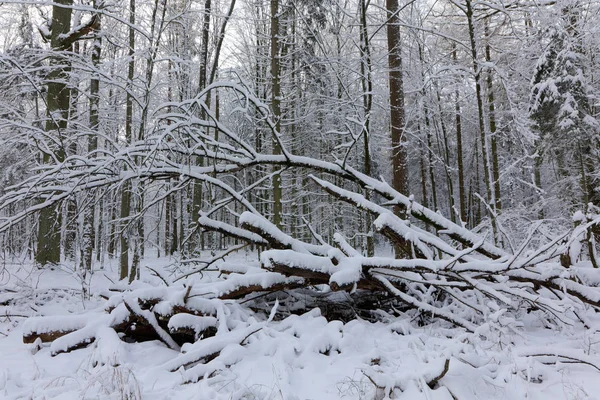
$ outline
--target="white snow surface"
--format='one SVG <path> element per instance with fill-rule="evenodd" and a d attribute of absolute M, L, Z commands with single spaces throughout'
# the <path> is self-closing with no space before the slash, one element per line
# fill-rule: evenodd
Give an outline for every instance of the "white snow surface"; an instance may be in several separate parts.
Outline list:
<path fill-rule="evenodd" d="M 224 301 L 196 296 L 187 300 L 206 310 L 206 316 L 181 315 L 171 320 L 171 326 L 218 327 L 217 335 L 174 350 L 159 341 L 125 343 L 108 325 L 111 319 L 120 320 L 126 311 L 121 305 L 106 315 L 105 309 L 120 298 L 130 301 L 133 297 L 150 299 L 167 294 L 172 296 L 156 307 L 166 310 L 183 302 L 187 287 L 166 288 L 159 279 L 144 271 L 135 291 L 122 293 L 109 290 L 125 286 L 112 284 L 118 271 L 115 264 L 95 273 L 89 282 L 89 297 L 82 294 L 82 282 L 69 269 L 39 270 L 26 263 L 12 264 L 4 265 L 0 283 L 0 399 L 284 399 L 288 400 L 347 399 L 461 400 L 478 399 L 600 399 L 600 331 L 600 320 L 593 312 L 586 316 L 591 329 L 575 326 L 559 331 L 550 330 L 534 318 L 501 325 L 503 309 L 473 334 L 441 322 L 420 327 L 407 317 L 393 317 L 382 313 L 382 322 L 373 323 L 358 319 L 347 323 L 326 320 L 317 308 L 302 315 L 279 315 L 271 321 L 234 301 Z M 87 327 L 51 344 L 23 345 L 22 334 L 59 328 L 69 331 L 83 326 Z M 208 273 L 185 282 L 193 285 L 194 293 L 216 294 L 231 284 L 214 274 Z M 69 336 L 84 336 L 92 330 L 96 339 L 88 347 L 52 357 L 53 351 L 60 350 Z M 241 255 L 234 261 L 240 273 L 244 264 L 262 281 L 254 255 Z M 163 272 L 172 259 L 148 260 L 147 265 Z M 447 359 L 449 369 L 433 390 L 426 384 L 442 373 Z M 220 350 L 220 356 L 206 362 L 183 364 Z M 352 275 L 352 266 L 346 266 L 330 272 Z M 107 302 L 99 296 L 111 293 L 114 297 Z M 53 319 L 38 319 L 50 315 Z"/>

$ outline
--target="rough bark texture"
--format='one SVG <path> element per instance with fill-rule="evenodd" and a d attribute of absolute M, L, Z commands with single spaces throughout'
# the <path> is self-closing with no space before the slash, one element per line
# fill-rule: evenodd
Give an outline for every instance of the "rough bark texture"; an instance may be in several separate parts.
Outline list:
<path fill-rule="evenodd" d="M 394 189 L 401 193 L 408 195 L 409 190 L 408 183 L 407 156 L 407 137 L 404 130 L 405 126 L 404 101 L 403 78 L 401 48 L 401 36 L 399 24 L 399 19 L 397 14 L 398 8 L 398 0 L 386 0 L 386 6 L 388 15 L 387 32 L 388 54 L 390 99 L 390 115 L 392 150 L 392 164 L 393 172 L 392 181 Z"/>
<path fill-rule="evenodd" d="M 52 19 L 51 46 L 54 52 L 50 59 L 50 72 L 47 78 L 47 117 L 45 131 L 56 137 L 57 141 L 61 143 L 60 147 L 51 149 L 53 154 L 43 153 L 43 163 L 50 163 L 53 158 L 58 162 L 64 161 L 66 153 L 63 145 L 65 132 L 67 128 L 70 103 L 70 89 L 67 85 L 68 77 L 68 63 L 60 53 L 70 47 L 71 43 L 64 38 L 70 31 L 72 8 L 72 0 L 58 0 L 52 8 Z M 40 265 L 55 264 L 60 262 L 60 237 L 61 215 L 59 206 L 45 207 L 40 213 L 38 229 L 38 246 L 35 258 Z"/>

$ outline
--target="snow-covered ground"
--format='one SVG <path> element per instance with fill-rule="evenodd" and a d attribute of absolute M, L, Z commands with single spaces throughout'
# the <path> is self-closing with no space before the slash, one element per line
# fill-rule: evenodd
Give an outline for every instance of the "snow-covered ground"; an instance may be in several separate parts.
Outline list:
<path fill-rule="evenodd" d="M 39 270 L 26 263 L 9 263 L 2 267 L 0 277 L 0 399 L 288 399 L 292 400 L 341 399 L 376 399 L 391 398 L 411 400 L 528 399 L 600 399 L 600 334 L 596 330 L 577 327 L 559 332 L 546 329 L 536 320 L 515 321 L 513 330 L 510 324 L 495 324 L 493 317 L 474 334 L 439 323 L 420 327 L 406 317 L 382 316 L 381 323 L 355 320 L 345 324 L 339 321 L 326 321 L 317 308 L 302 315 L 280 316 L 268 321 L 267 316 L 231 302 L 243 314 L 244 330 L 219 331 L 215 339 L 243 335 L 223 348 L 218 358 L 205 364 L 171 370 L 183 353 L 192 354 L 216 343 L 207 340 L 184 345 L 180 351 L 170 349 L 160 341 L 126 343 L 110 332 L 101 335 L 88 347 L 52 357 L 49 345 L 22 344 L 24 321 L 30 316 L 62 316 L 102 309 L 117 274 L 115 265 L 95 273 L 85 286 L 70 269 Z M 144 269 L 139 287 L 161 286 L 163 282 Z M 144 263 L 161 272 L 172 260 L 156 259 Z M 197 284 L 207 284 L 219 278 L 209 273 L 195 279 Z M 427 384 L 444 375 L 433 389 Z M 91 295 L 86 295 L 83 289 L 88 287 Z M 246 262 L 243 255 L 237 262 Z"/>

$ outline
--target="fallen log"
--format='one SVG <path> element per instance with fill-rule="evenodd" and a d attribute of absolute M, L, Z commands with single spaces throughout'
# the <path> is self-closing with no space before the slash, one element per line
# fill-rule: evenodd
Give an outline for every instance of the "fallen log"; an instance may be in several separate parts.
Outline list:
<path fill-rule="evenodd" d="M 142 310 L 137 304 L 129 303 L 126 299 L 124 302 L 125 307 L 130 311 L 133 324 L 129 326 L 129 333 L 131 336 L 133 331 L 143 330 L 142 335 L 152 336 L 161 341 L 170 348 L 174 350 L 179 350 L 179 346 L 168 333 L 163 329 L 159 325 L 155 315 L 153 312 L 146 310 Z M 136 337 L 139 333 L 135 332 Z"/>
<path fill-rule="evenodd" d="M 83 315 L 68 315 L 64 316 L 56 316 L 51 318 L 41 317 L 33 317 L 26 320 L 23 326 L 23 342 L 27 344 L 34 343 L 38 338 L 44 343 L 51 342 L 59 338 L 82 328 L 88 323 L 90 317 Z"/>

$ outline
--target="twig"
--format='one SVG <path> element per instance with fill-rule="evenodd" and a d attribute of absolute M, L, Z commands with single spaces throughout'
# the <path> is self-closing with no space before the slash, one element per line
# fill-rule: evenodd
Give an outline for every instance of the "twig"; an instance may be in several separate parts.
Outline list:
<path fill-rule="evenodd" d="M 166 286 L 170 286 L 169 282 L 156 270 L 151 267 L 147 266 L 145 267 L 150 270 L 153 274 L 154 275 L 163 281 Z"/>
<path fill-rule="evenodd" d="M 435 388 L 438 384 L 439 380 L 440 380 L 445 376 L 449 369 L 450 359 L 446 359 L 444 365 L 444 367 L 441 373 L 436 377 L 431 380 L 432 381 L 427 382 L 428 386 L 432 389 L 436 389 Z"/>

